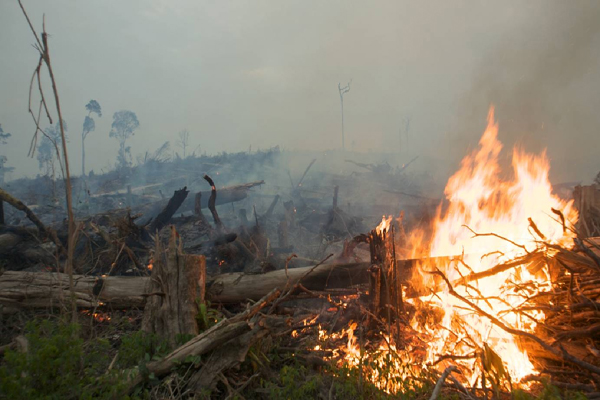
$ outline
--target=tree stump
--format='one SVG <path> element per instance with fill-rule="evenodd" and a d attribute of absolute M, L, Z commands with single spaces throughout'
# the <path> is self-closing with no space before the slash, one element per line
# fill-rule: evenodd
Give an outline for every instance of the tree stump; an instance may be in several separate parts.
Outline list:
<path fill-rule="evenodd" d="M 168 246 L 165 252 L 157 236 L 152 272 L 146 292 L 149 294 L 146 302 L 142 324 L 142 329 L 147 332 L 155 333 L 168 341 L 170 345 L 175 345 L 178 337 L 182 335 L 198 335 L 198 328 L 196 318 L 198 311 L 197 301 L 204 302 L 205 281 L 206 277 L 205 272 L 206 262 L 204 256 L 183 254 L 182 248 L 183 244 L 174 228 L 170 227 L 172 231 Z"/>

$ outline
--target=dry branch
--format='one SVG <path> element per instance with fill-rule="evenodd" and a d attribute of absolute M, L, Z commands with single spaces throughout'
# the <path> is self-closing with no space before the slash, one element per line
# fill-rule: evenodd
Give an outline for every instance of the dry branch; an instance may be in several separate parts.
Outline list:
<path fill-rule="evenodd" d="M 152 362 L 147 365 L 148 372 L 158 377 L 164 376 L 178 363 L 183 361 L 189 356 L 199 356 L 204 354 L 251 330 L 251 325 L 246 321 L 251 318 L 272 301 L 279 295 L 279 291 L 273 290 L 261 299 L 241 313 L 231 318 L 222 320 L 214 326 L 181 346 L 159 361 Z M 136 386 L 143 381 L 143 376 L 137 374 L 130 382 L 127 393 L 129 392 Z"/>
<path fill-rule="evenodd" d="M 29 220 L 38 228 L 41 234 L 48 237 L 56 244 L 58 249 L 64 254 L 66 253 L 65 249 L 62 243 L 59 239 L 55 231 L 51 228 L 47 228 L 35 214 L 23 203 L 19 200 L 15 198 L 7 192 L 0 187 L 0 201 L 3 201 L 11 205 L 17 209 L 24 212 Z"/>

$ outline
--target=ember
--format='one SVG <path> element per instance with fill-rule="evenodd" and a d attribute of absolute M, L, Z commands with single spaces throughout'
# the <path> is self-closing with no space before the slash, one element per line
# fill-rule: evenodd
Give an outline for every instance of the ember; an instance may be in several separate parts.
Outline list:
<path fill-rule="evenodd" d="M 82 313 L 87 316 L 91 316 L 97 322 L 107 322 L 111 320 L 111 317 L 109 313 L 105 312 L 101 312 L 83 311 Z"/>

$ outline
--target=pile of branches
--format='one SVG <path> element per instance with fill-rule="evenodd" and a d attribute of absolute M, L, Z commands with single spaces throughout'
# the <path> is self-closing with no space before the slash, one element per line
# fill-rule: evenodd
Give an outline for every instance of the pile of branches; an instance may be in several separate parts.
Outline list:
<path fill-rule="evenodd" d="M 572 249 L 546 244 L 547 248 L 556 252 L 548 261 L 552 279 L 552 289 L 536 294 L 521 306 L 519 311 L 528 312 L 535 310 L 544 312 L 545 320 L 537 324 L 536 334 L 548 345 L 542 346 L 538 342 L 532 345 L 530 351 L 540 371 L 540 376 L 532 376 L 527 379 L 536 380 L 545 377 L 559 387 L 587 392 L 589 397 L 600 397 L 600 258 L 600 241 L 594 238 L 575 239 L 576 246 Z"/>
<path fill-rule="evenodd" d="M 600 241 L 596 238 L 574 239 L 574 247 L 570 248 L 547 242 L 539 232 L 541 238 L 538 249 L 517 259 L 496 266 L 482 273 L 468 275 L 452 283 L 442 271 L 430 271 L 447 289 L 450 294 L 461 301 L 465 308 L 513 336 L 528 355 L 538 373 L 524 377 L 520 382 L 545 382 L 561 389 L 584 392 L 588 398 L 600 398 Z M 475 299 L 487 299 L 480 292 L 473 296 L 460 294 L 455 288 L 473 281 L 518 267 L 525 267 L 534 276 L 544 274 L 548 284 L 542 285 L 534 279 L 509 283 L 513 291 L 523 298 L 522 304 L 505 312 L 517 314 L 535 323 L 534 332 L 518 329 L 502 320 L 503 312 L 493 315 L 479 307 Z M 505 378 L 510 386 L 510 378 L 503 368 L 501 359 L 493 351 L 484 352 L 482 358 L 484 373 L 493 373 L 499 382 Z M 451 365 L 442 376 L 442 381 L 457 368 Z M 478 393 L 488 393 L 484 381 Z M 476 398 L 477 388 L 471 388 L 469 395 Z M 461 359 L 461 355 L 450 355 L 457 359 Z M 492 357 L 499 358 L 497 364 Z M 491 356 L 486 362 L 486 355 Z"/>

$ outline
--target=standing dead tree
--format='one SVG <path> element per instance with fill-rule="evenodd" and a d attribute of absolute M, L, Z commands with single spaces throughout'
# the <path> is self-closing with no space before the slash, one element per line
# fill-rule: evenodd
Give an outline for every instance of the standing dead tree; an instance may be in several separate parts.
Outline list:
<path fill-rule="evenodd" d="M 342 131 L 342 150 L 345 150 L 345 145 L 344 124 L 344 109 L 343 96 L 350 91 L 350 87 L 351 81 L 344 87 L 343 86 L 342 88 L 340 83 L 338 83 L 338 88 L 340 96 L 341 106 Z"/>
<path fill-rule="evenodd" d="M 189 130 L 185 129 L 181 131 L 178 134 L 179 139 L 177 141 L 177 145 L 182 148 L 183 154 L 183 156 L 184 160 L 187 156 L 187 155 L 186 151 L 189 146 L 190 142 L 190 135 Z"/>
<path fill-rule="evenodd" d="M 41 82 L 41 69 L 45 65 L 51 82 L 59 123 L 64 164 L 63 177 L 65 181 L 66 202 L 68 221 L 68 235 L 66 269 L 69 276 L 69 285 L 71 296 L 71 308 L 73 321 L 76 317 L 76 309 L 73 279 L 73 265 L 74 251 L 76 240 L 76 228 L 72 205 L 72 190 L 70 174 L 68 154 L 66 144 L 65 129 L 55 77 L 53 72 L 48 44 L 48 35 L 45 28 L 45 21 L 44 19 L 41 37 L 35 30 L 21 1 L 19 0 L 19 4 L 36 41 L 33 47 L 38 51 L 39 55 L 38 63 L 34 71 L 30 82 L 29 97 L 29 111 L 35 124 L 36 128 L 31 144 L 29 155 L 33 156 L 38 136 L 40 132 L 48 137 L 40 127 L 42 107 L 51 125 L 52 120 L 44 94 L 44 92 Z M 37 116 L 33 111 L 31 106 L 34 81 L 37 81 L 38 90 L 40 95 L 40 101 Z M 58 158 L 60 163 L 60 152 L 55 143 Z"/>

